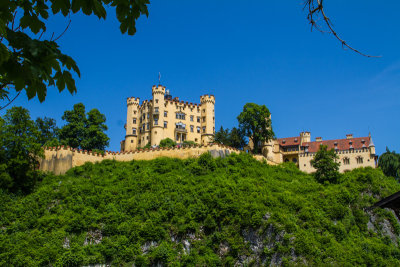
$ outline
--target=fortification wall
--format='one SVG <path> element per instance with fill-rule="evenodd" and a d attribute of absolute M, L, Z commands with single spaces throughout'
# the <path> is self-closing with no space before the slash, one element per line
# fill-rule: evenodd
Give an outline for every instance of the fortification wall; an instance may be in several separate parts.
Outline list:
<path fill-rule="evenodd" d="M 211 145 L 174 148 L 163 148 L 140 150 L 125 152 L 114 152 L 106 151 L 104 155 L 99 154 L 63 146 L 55 148 L 45 148 L 45 157 L 40 160 L 40 170 L 52 172 L 56 174 L 63 174 L 70 169 L 77 166 L 80 166 L 87 162 L 99 162 L 105 159 L 114 159 L 118 161 L 145 160 L 151 160 L 160 157 L 167 157 L 183 159 L 199 157 L 202 154 L 208 152 L 214 157 L 224 157 L 233 152 L 240 153 L 239 150 L 219 144 L 209 144 Z M 254 157 L 258 160 L 265 160 L 270 164 L 276 164 L 269 161 L 264 157 L 258 155 Z"/>

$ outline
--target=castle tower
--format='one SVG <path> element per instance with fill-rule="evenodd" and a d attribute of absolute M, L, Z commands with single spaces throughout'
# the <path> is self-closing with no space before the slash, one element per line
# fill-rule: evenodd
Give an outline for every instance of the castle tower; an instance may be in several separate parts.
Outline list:
<path fill-rule="evenodd" d="M 375 155 L 376 151 L 375 150 L 375 146 L 372 139 L 370 132 L 369 135 L 369 140 L 370 138 L 369 147 L 371 155 Z"/>
<path fill-rule="evenodd" d="M 153 103 L 152 104 L 151 135 L 151 145 L 159 145 L 160 141 L 164 138 L 164 126 L 163 122 L 165 107 L 165 87 L 161 85 L 155 86 L 155 84 L 152 88 Z"/>
<path fill-rule="evenodd" d="M 304 145 L 303 144 L 303 143 L 310 142 L 311 140 L 311 136 L 310 132 L 301 132 L 300 135 L 300 146 Z"/>
<path fill-rule="evenodd" d="M 138 136 L 137 138 L 138 132 L 138 117 L 139 111 L 138 109 L 140 100 L 139 98 L 129 97 L 131 98 L 127 98 L 127 121 L 125 126 L 126 128 L 126 133 L 124 145 L 124 151 L 132 151 L 136 149 L 137 148 Z"/>
<path fill-rule="evenodd" d="M 201 107 L 201 144 L 205 145 L 211 142 L 212 142 L 214 136 L 215 128 L 215 113 L 214 109 L 215 105 L 215 99 L 214 95 L 204 95 L 200 97 Z"/>

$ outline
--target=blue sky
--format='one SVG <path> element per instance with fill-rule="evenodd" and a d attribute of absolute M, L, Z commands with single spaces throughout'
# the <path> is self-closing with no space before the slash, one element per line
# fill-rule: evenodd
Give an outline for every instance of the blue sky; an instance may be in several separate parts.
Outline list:
<path fill-rule="evenodd" d="M 162 76 L 162 82 L 172 94 L 185 101 L 198 102 L 200 95 L 210 93 L 216 96 L 216 129 L 222 125 L 230 128 L 237 125 L 236 118 L 245 103 L 250 102 L 267 105 L 272 114 L 272 124 L 277 137 L 297 136 L 303 130 L 311 131 L 312 138 L 321 136 L 325 139 L 345 138 L 345 134 L 352 133 L 356 136 L 366 136 L 371 132 L 379 154 L 384 152 L 386 146 L 400 153 L 400 36 L 399 1 L 387 0 L 384 6 L 376 1 L 343 0 L 326 1 L 326 12 L 331 18 L 338 33 L 353 46 L 367 53 L 383 56 L 377 59 L 366 58 L 342 48 L 339 42 L 329 35 L 310 30 L 301 1 L 224 1 L 169 1 L 153 0 L 149 7 L 150 16 L 139 19 L 137 26 L 137 32 L 135 36 L 122 35 L 113 9 L 109 8 L 107 20 L 99 20 L 93 16 L 73 15 L 70 28 L 59 41 L 62 51 L 75 59 L 83 75 L 76 81 L 78 93 L 72 96 L 67 91 L 60 93 L 54 88 L 49 88 L 45 102 L 41 103 L 37 100 L 28 101 L 25 95 L 17 99 L 14 104 L 29 108 L 32 117 L 45 116 L 55 118 L 60 127 L 63 123 L 61 117 L 64 111 L 72 108 L 73 104 L 83 102 L 88 109 L 97 108 L 106 115 L 110 142 L 109 150 L 117 151 L 125 133 L 123 126 L 126 119 L 126 97 L 135 96 L 142 100 L 151 98 L 151 85 L 158 83 L 158 71 Z M 58 33 L 63 31 L 67 23 L 66 19 L 57 17 L 52 20 L 49 29 Z"/>

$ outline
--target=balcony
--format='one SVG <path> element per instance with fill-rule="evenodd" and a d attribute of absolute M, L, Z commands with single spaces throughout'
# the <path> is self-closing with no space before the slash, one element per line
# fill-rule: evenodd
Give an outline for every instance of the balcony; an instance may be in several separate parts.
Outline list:
<path fill-rule="evenodd" d="M 175 132 L 178 133 L 187 133 L 187 129 L 181 128 L 175 128 Z"/>

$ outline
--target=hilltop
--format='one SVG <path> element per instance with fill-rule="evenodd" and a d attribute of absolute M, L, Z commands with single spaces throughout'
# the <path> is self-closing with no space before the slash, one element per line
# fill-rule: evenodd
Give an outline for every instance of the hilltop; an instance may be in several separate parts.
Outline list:
<path fill-rule="evenodd" d="M 31 194 L 23 196 L 0 192 L 0 266 L 77 266 L 104 263 L 126 266 L 167 265 L 193 265 L 202 266 L 266 264 L 331 265 L 400 265 L 399 237 L 400 225 L 391 211 L 379 209 L 367 212 L 366 208 L 382 198 L 400 190 L 400 185 L 392 178 L 387 177 L 378 169 L 366 168 L 356 169 L 343 175 L 339 184 L 318 184 L 311 175 L 299 171 L 293 163 L 271 166 L 256 160 L 246 154 L 232 154 L 225 158 L 214 159 L 208 154 L 203 154 L 200 158 L 183 160 L 167 158 L 144 161 L 121 162 L 106 160 L 96 164 L 88 163 L 70 170 L 64 175 L 43 174 L 41 180 Z"/>

